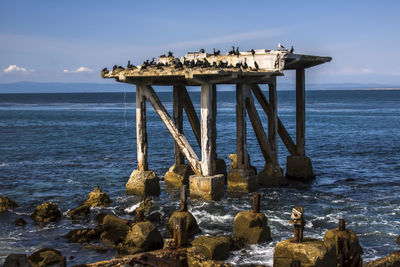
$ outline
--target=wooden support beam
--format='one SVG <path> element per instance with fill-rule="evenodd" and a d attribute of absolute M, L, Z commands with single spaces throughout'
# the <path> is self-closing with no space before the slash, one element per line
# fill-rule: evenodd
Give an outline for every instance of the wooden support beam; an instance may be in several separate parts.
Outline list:
<path fill-rule="evenodd" d="M 269 144 L 271 145 L 272 161 L 273 163 L 277 164 L 278 162 L 278 135 L 277 130 L 278 126 L 277 113 L 277 100 L 276 81 L 276 77 L 273 78 L 275 78 L 273 82 L 268 84 L 269 88 L 269 110 L 270 110 L 268 118 L 268 134 Z"/>
<path fill-rule="evenodd" d="M 137 162 L 139 171 L 144 171 L 148 170 L 148 144 L 147 140 L 146 121 L 146 100 L 143 94 L 143 90 L 144 86 L 142 85 L 137 85 L 136 88 L 136 127 L 137 149 Z"/>
<path fill-rule="evenodd" d="M 291 155 L 295 155 L 296 153 L 296 146 L 292 139 L 290 135 L 287 131 L 279 117 L 277 117 L 278 125 L 278 133 L 286 147 Z M 260 88 L 257 84 L 253 84 L 251 87 L 254 94 L 264 111 L 269 118 L 270 114 L 270 109 L 269 104 L 265 96 L 262 92 Z"/>
<path fill-rule="evenodd" d="M 213 84 L 212 89 L 213 96 L 212 99 L 213 120 L 212 127 L 213 125 L 212 136 L 212 145 L 214 149 L 213 150 L 213 159 L 217 160 L 217 154 L 216 150 L 217 144 L 217 140 L 216 142 L 217 136 L 216 120 L 217 112 L 217 89 L 215 84 Z"/>
<path fill-rule="evenodd" d="M 173 116 L 175 124 L 179 132 L 179 133 L 183 134 L 183 101 L 181 92 L 182 90 L 182 86 L 177 85 L 173 85 Z M 183 164 L 185 163 L 184 159 L 184 155 L 181 152 L 176 142 L 174 142 L 174 160 L 175 164 Z"/>
<path fill-rule="evenodd" d="M 183 106 L 186 114 L 190 124 L 193 131 L 199 147 L 201 147 L 201 137 L 200 122 L 192 102 L 190 97 L 185 87 L 182 87 L 181 94 L 182 92 Z"/>
<path fill-rule="evenodd" d="M 300 68 L 296 70 L 296 155 L 301 156 L 305 156 L 305 68 Z"/>
<path fill-rule="evenodd" d="M 201 87 L 201 149 L 202 159 L 201 163 L 202 167 L 202 174 L 205 176 L 210 176 L 214 175 L 212 166 L 213 164 L 215 153 L 215 147 L 214 140 L 215 132 L 215 120 L 213 102 L 213 96 L 214 98 L 213 89 L 213 85 L 208 83 L 204 83 Z"/>
<path fill-rule="evenodd" d="M 249 88 L 247 84 L 240 84 L 242 83 L 236 85 L 236 125 L 237 147 L 237 167 L 240 169 L 246 169 L 249 167 L 249 163 L 247 150 L 246 137 L 246 119 L 245 98 L 248 94 Z"/>
<path fill-rule="evenodd" d="M 255 106 L 254 103 L 253 98 L 250 92 L 248 92 L 248 96 L 246 99 L 246 108 L 257 139 L 262 153 L 264 158 L 266 162 L 273 162 L 273 157 L 270 143 L 262 125 L 261 121 Z"/>
<path fill-rule="evenodd" d="M 153 106 L 157 114 L 158 114 L 170 133 L 176 143 L 179 147 L 181 152 L 185 156 L 194 172 L 198 175 L 201 175 L 201 165 L 198 158 L 196 154 L 184 135 L 180 133 L 175 124 L 166 110 L 159 99 L 152 87 L 147 85 L 142 87 L 143 89 L 143 94 L 146 98 Z"/>

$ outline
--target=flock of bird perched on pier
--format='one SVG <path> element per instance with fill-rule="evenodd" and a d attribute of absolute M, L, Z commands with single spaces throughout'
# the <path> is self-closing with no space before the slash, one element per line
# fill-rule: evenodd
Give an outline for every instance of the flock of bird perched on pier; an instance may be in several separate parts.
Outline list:
<path fill-rule="evenodd" d="M 170 68 L 179 69 L 188 68 L 190 69 L 198 67 L 203 68 L 225 68 L 232 69 L 236 68 L 253 71 L 258 71 L 259 67 L 258 63 L 254 60 L 254 67 L 248 66 L 247 62 L 247 58 L 245 58 L 244 62 L 239 62 L 234 65 L 221 61 L 219 63 L 215 62 L 210 63 L 207 59 L 188 60 L 183 56 L 183 62 L 179 61 L 181 60 L 173 61 L 170 65 L 170 63 L 157 62 L 153 56 L 152 61 L 148 60 L 144 61 L 142 65 L 140 66 L 140 70 L 146 70 L 150 67 L 155 68 L 162 71 L 165 67 Z M 232 49 L 228 53 L 228 55 L 236 55 L 238 58 L 240 54 L 239 47 L 232 46 Z M 138 69 L 138 67 L 134 65 L 128 59 L 128 63 L 126 69 L 131 70 Z M 174 58 L 173 52 L 169 51 L 167 55 L 163 54 L 158 58 Z M 278 47 L 291 53 L 294 52 L 293 45 L 290 50 L 286 50 L 285 47 L 280 44 L 279 43 Z M 124 70 L 123 66 L 113 65 L 113 71 L 118 70 Z M 213 56 L 219 56 L 221 52 L 213 48 Z M 101 71 L 106 74 L 109 73 L 109 69 L 105 68 Z M 256 54 L 255 50 L 251 49 L 250 51 L 253 56 Z M 204 49 L 200 49 L 199 53 L 206 53 Z"/>

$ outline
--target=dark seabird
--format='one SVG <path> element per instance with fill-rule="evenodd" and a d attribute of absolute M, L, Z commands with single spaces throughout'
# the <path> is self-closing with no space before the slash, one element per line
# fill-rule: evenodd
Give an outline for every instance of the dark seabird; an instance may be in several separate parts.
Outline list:
<path fill-rule="evenodd" d="M 253 49 L 251 49 L 251 52 L 254 57 L 255 54 L 255 50 Z"/>
<path fill-rule="evenodd" d="M 235 55 L 235 48 L 236 47 L 232 46 L 232 50 L 230 52 L 229 50 L 229 55 Z"/>
<path fill-rule="evenodd" d="M 238 57 L 240 55 L 239 48 L 238 46 L 236 49 L 235 55 L 236 54 Z"/>
<path fill-rule="evenodd" d="M 213 52 L 214 56 L 216 56 L 220 55 L 220 50 L 218 50 L 216 51 L 214 47 Z"/>
<path fill-rule="evenodd" d="M 169 51 L 168 52 L 168 57 L 173 57 L 173 52 Z"/>
<path fill-rule="evenodd" d="M 202 49 L 200 49 L 200 53 L 205 53 L 205 51 L 202 47 Z"/>
<path fill-rule="evenodd" d="M 260 69 L 259 68 L 259 66 L 256 61 L 254 61 L 254 65 L 256 70 Z"/>
<path fill-rule="evenodd" d="M 289 52 L 292 53 L 294 52 L 294 49 L 292 45 L 291 48 Z"/>
<path fill-rule="evenodd" d="M 153 56 L 151 63 L 150 61 L 150 65 L 154 65 L 155 63 L 155 58 Z"/>
<path fill-rule="evenodd" d="M 117 69 L 118 66 L 116 65 L 113 66 L 113 71 Z"/>
<path fill-rule="evenodd" d="M 246 57 L 245 60 L 245 61 L 243 65 L 243 69 L 247 69 L 248 68 L 247 59 Z"/>

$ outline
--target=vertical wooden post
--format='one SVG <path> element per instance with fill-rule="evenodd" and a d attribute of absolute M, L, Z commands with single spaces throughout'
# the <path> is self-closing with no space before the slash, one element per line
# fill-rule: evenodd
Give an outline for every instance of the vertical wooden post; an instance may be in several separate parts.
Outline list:
<path fill-rule="evenodd" d="M 210 176 L 214 175 L 212 166 L 213 160 L 214 162 L 215 147 L 213 143 L 214 129 L 215 131 L 214 123 L 215 115 L 214 117 L 213 100 L 213 85 L 209 83 L 204 83 L 201 87 L 201 150 L 202 158 L 201 163 L 203 176 Z"/>
<path fill-rule="evenodd" d="M 300 68 L 296 70 L 296 155 L 301 156 L 305 156 L 305 68 Z"/>
<path fill-rule="evenodd" d="M 137 148 L 137 155 L 138 171 L 144 171 L 148 170 L 148 145 L 147 141 L 146 120 L 146 100 L 143 94 L 143 85 L 137 85 L 136 88 L 136 126 Z"/>
<path fill-rule="evenodd" d="M 181 91 L 183 98 L 183 106 L 185 110 L 188 119 L 193 131 L 197 141 L 197 142 L 200 148 L 201 146 L 201 137 L 200 122 L 192 102 L 186 88 L 182 86 L 182 90 Z"/>
<path fill-rule="evenodd" d="M 270 145 L 271 145 L 272 161 L 276 165 L 278 161 L 278 143 L 277 136 L 278 138 L 277 130 L 278 126 L 277 111 L 277 100 L 276 81 L 276 77 L 273 77 L 273 82 L 268 84 L 269 88 L 269 105 L 268 128 L 268 137 Z"/>
<path fill-rule="evenodd" d="M 216 86 L 217 85 L 213 84 L 212 89 L 212 95 L 213 93 L 212 100 L 213 119 L 212 124 L 213 129 L 212 132 L 212 145 L 214 149 L 213 150 L 213 159 L 216 160 L 217 158 L 216 147 L 217 147 L 216 143 L 217 135 L 216 125 L 217 107 L 217 95 Z"/>
<path fill-rule="evenodd" d="M 236 85 L 236 125 L 237 147 L 237 164 L 239 169 L 247 169 L 249 166 L 247 150 L 246 141 L 246 118 L 245 99 L 246 93 L 249 89 L 248 85 L 240 83 Z"/>
<path fill-rule="evenodd" d="M 179 133 L 183 133 L 183 109 L 182 92 L 181 94 L 182 87 L 174 84 L 173 89 L 173 115 L 174 121 L 179 132 Z M 184 156 L 181 152 L 176 142 L 174 142 L 174 161 L 176 165 L 184 164 Z"/>

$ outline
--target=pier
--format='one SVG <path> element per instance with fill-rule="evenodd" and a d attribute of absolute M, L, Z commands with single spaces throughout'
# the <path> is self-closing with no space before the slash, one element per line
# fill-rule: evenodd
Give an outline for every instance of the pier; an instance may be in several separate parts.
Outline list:
<path fill-rule="evenodd" d="M 144 62 L 141 66 L 135 66 L 129 63 L 126 68 L 114 65 L 113 70 L 102 69 L 101 76 L 105 78 L 112 78 L 119 82 L 136 85 L 137 170 L 134 170 L 127 185 L 127 191 L 136 194 L 159 194 L 158 176 L 148 167 L 148 148 L 146 126 L 146 102 L 150 103 L 165 125 L 175 142 L 174 163 L 170 170 L 169 181 L 176 186 L 189 185 L 190 196 L 213 200 L 222 199 L 225 180 L 224 173 L 225 163 L 218 158 L 216 138 L 217 134 L 216 117 L 218 111 L 216 93 L 219 84 L 236 84 L 236 163 L 227 175 L 227 184 L 228 192 L 254 192 L 259 185 L 265 186 L 280 185 L 286 180 L 278 161 L 278 135 L 282 140 L 289 154 L 286 165 L 286 177 L 302 181 L 314 178 L 311 160 L 306 156 L 305 141 L 306 122 L 305 115 L 305 69 L 331 61 L 330 57 L 294 54 L 287 50 L 270 50 L 262 49 L 247 51 L 233 50 L 223 56 L 219 52 L 208 53 L 204 51 L 187 53 L 184 57 L 177 58 L 171 53 L 161 56 L 156 60 Z M 279 118 L 277 110 L 277 78 L 289 70 L 296 70 L 296 137 L 292 138 Z M 246 118 L 247 114 L 249 118 L 266 164 L 264 169 L 258 175 L 250 165 L 250 157 L 247 151 L 246 138 Z M 172 117 L 166 110 L 152 86 L 171 86 L 173 90 L 173 112 Z M 183 133 L 183 110 L 185 111 L 202 154 L 198 156 Z M 185 86 L 201 86 L 201 109 L 199 118 Z M 266 131 L 256 108 L 254 97 L 258 102 L 268 118 Z M 260 84 L 268 84 L 268 99 L 261 89 Z"/>

